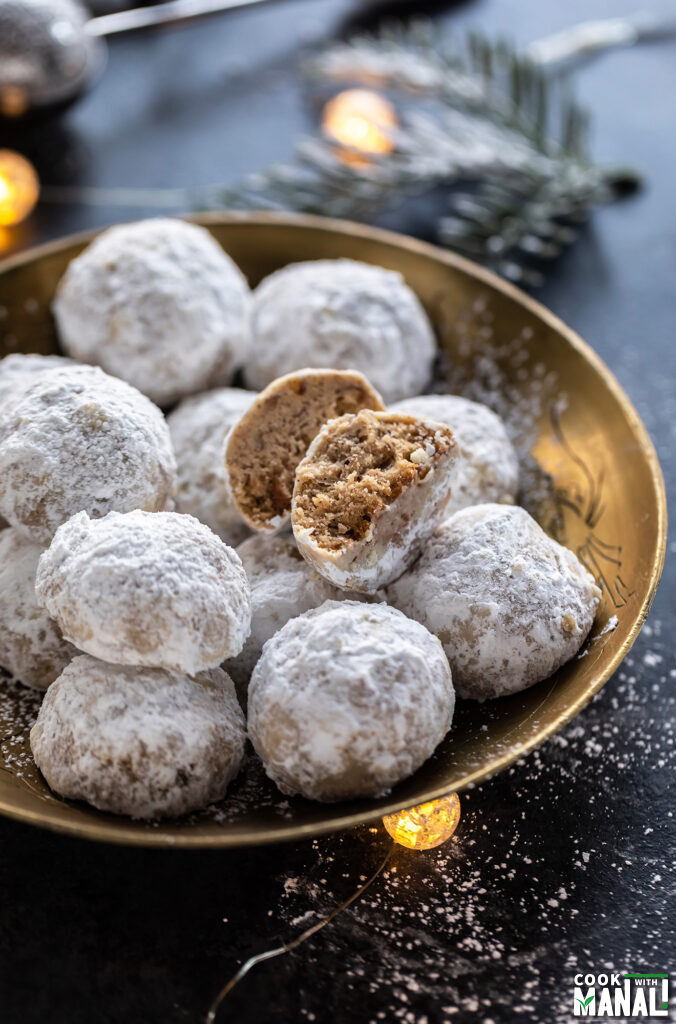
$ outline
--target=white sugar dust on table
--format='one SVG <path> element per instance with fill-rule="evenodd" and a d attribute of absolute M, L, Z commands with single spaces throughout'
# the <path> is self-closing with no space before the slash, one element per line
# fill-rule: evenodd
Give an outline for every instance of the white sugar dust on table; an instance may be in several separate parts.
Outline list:
<path fill-rule="evenodd" d="M 664 784 L 676 765 L 673 710 L 676 698 L 664 696 L 665 687 L 676 679 L 676 656 L 659 619 L 645 627 L 635 656 L 628 656 L 613 688 L 599 694 L 581 717 L 535 752 L 462 799 L 463 821 L 452 842 L 422 854 L 398 849 L 390 865 L 358 903 L 335 920 L 312 945 L 305 946 L 302 965 L 286 969 L 313 982 L 301 995 L 300 1020 L 322 1019 L 309 996 L 331 981 L 334 1000 L 348 1002 L 365 987 L 379 1008 L 369 1023 L 431 1024 L 428 1007 L 435 1006 L 435 1021 L 448 1024 L 471 1017 L 481 1024 L 496 1024 L 514 1013 L 527 1022 L 547 1020 L 549 1024 L 570 1024 L 574 976 L 582 964 L 595 964 L 598 971 L 622 971 L 653 962 L 669 924 L 663 890 L 672 869 L 664 845 L 655 843 L 655 832 L 674 832 L 674 812 L 670 809 L 665 820 L 647 821 L 643 810 L 646 793 Z M 305 875 L 280 878 L 280 904 L 270 909 L 271 928 L 292 935 L 320 918 L 365 878 L 386 843 L 378 827 L 314 841 L 315 862 Z M 634 795 L 629 801 L 613 782 L 619 772 L 629 776 Z M 636 905 L 636 916 L 618 923 L 611 907 Z M 608 816 L 617 818 L 626 834 L 619 844 L 608 832 Z M 652 685 L 640 686 L 638 673 L 643 664 L 656 668 Z M 559 838 L 552 843 L 531 820 L 546 819 Z M 543 968 L 554 956 L 561 967 L 555 976 Z M 667 702 L 662 715 L 656 716 L 658 695 Z"/>
<path fill-rule="evenodd" d="M 29 784 L 32 776 L 38 775 L 29 745 L 28 735 L 37 717 L 43 695 L 40 691 L 29 688 L 16 681 L 0 670 L 0 722 L 4 723 L 5 728 L 0 740 L 0 769 L 8 772 Z"/>

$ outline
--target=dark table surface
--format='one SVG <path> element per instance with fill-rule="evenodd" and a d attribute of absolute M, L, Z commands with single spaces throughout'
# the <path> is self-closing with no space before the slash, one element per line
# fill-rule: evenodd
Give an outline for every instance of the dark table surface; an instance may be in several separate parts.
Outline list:
<path fill-rule="evenodd" d="M 562 734 L 499 777 L 462 797 L 462 821 L 454 842 L 419 855 L 399 848 L 390 867 L 362 899 L 296 952 L 262 965 L 231 993 L 221 1019 L 248 1022 L 379 1022 L 504 1024 L 571 1021 L 575 972 L 654 971 L 673 967 L 675 948 L 673 779 L 676 579 L 672 542 L 662 583 L 648 624 L 617 676 Z M 383 855 L 388 843 L 382 828 L 364 828 L 299 845 L 219 853 L 158 852 L 92 845 L 0 820 L 0 1018 L 4 1024 L 175 1024 L 201 1021 L 215 992 L 244 959 L 296 934 L 354 891 Z M 303 101 L 296 67 L 299 47 L 359 26 L 348 0 L 290 1 L 172 30 L 113 40 L 108 68 L 97 88 L 58 123 L 47 124 L 18 139 L 49 184 L 174 187 L 231 181 L 289 154 L 295 137 L 312 127 L 313 114 Z M 579 94 L 595 111 L 594 150 L 604 161 L 636 163 L 648 177 L 641 195 L 601 211 L 556 268 L 538 296 L 595 347 L 626 387 L 655 440 L 671 495 L 676 485 L 676 348 L 674 341 L 676 282 L 676 45 L 675 41 L 605 54 L 578 72 Z M 429 13 L 445 26 L 507 33 L 522 44 L 582 19 L 632 12 L 635 0 L 477 0 L 459 5 L 398 5 Z M 44 205 L 9 241 L 18 248 L 82 228 L 158 211 L 73 203 Z M 403 213 L 389 223 L 410 229 Z"/>

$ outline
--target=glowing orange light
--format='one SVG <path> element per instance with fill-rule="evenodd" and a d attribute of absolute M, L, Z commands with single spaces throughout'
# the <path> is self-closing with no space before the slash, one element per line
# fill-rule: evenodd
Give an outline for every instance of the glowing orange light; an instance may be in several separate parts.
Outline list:
<path fill-rule="evenodd" d="M 29 106 L 29 99 L 25 89 L 11 85 L 4 85 L 0 93 L 0 113 L 4 116 L 10 118 L 15 117 L 19 117 L 25 113 Z"/>
<path fill-rule="evenodd" d="M 18 224 L 27 218 L 37 203 L 39 195 L 39 181 L 36 171 L 30 162 L 18 153 L 5 149 L 0 149 L 0 226 L 10 226 Z"/>
<path fill-rule="evenodd" d="M 342 145 L 358 152 L 354 153 L 343 151 L 339 152 L 340 159 L 346 162 L 368 162 L 360 154 L 372 155 L 390 153 L 394 148 L 393 133 L 398 124 L 397 114 L 391 103 L 378 93 L 363 89 L 352 89 L 340 93 L 328 102 L 324 108 L 322 126 L 325 133 Z"/>
<path fill-rule="evenodd" d="M 397 843 L 408 848 L 420 850 L 433 848 L 447 841 L 454 834 L 460 819 L 460 801 L 456 792 L 439 799 L 432 801 L 385 816 L 382 820 L 387 831 Z"/>

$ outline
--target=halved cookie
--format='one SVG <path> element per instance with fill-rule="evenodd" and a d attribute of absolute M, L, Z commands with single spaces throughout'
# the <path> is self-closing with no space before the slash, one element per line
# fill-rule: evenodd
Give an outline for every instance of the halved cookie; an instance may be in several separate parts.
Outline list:
<path fill-rule="evenodd" d="M 231 431 L 226 448 L 226 465 L 233 497 L 240 514 L 253 529 L 265 532 L 275 532 L 287 523 L 290 513 L 296 468 L 322 426 L 329 420 L 364 409 L 384 410 L 381 396 L 358 371 L 304 369 L 279 378 L 266 387 Z"/>
<path fill-rule="evenodd" d="M 447 425 L 399 413 L 362 411 L 325 424 L 297 469 L 293 501 L 292 528 L 301 554 L 316 570 L 341 589 L 372 593 L 398 577 L 411 565 L 441 520 L 451 493 L 452 474 L 457 448 L 452 431 Z"/>

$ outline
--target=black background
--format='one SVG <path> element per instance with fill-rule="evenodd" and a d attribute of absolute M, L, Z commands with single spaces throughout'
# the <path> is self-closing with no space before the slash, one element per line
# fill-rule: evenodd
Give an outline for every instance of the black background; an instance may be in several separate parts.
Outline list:
<path fill-rule="evenodd" d="M 571 1021 L 575 972 L 667 970 L 674 962 L 674 818 L 669 788 L 674 766 L 674 611 L 676 588 L 672 544 L 652 616 L 623 668 L 563 734 L 500 777 L 462 797 L 463 818 L 454 842 L 422 855 L 399 849 L 389 870 L 359 902 L 298 951 L 257 968 L 230 996 L 219 1019 L 246 1022 L 492 1023 Z M 1 821 L 0 826 L 0 1020 L 5 1024 L 102 1024 L 201 1021 L 215 992 L 244 959 L 298 933 L 352 892 L 388 849 L 382 828 L 365 828 L 300 845 L 221 853 L 160 852 L 96 846 Z M 289 154 L 298 135 L 311 129 L 315 112 L 303 99 L 296 67 L 300 48 L 378 19 L 379 9 L 341 0 L 288 0 L 263 8 L 112 41 L 109 65 L 97 88 L 63 117 L 18 136 L 0 128 L 0 140 L 32 155 L 46 184 L 169 187 L 231 182 Z M 625 386 L 656 441 L 670 493 L 676 481 L 675 299 L 676 295 L 676 40 L 607 54 L 579 70 L 577 91 L 595 113 L 594 150 L 599 160 L 637 165 L 647 176 L 642 194 L 600 212 L 537 295 L 596 348 Z M 632 12 L 635 0 L 477 0 L 463 4 L 398 4 L 390 9 L 427 11 L 447 28 L 473 26 L 526 43 L 579 20 Z M 93 225 L 149 214 L 156 210 L 59 203 L 42 205 L 28 223 L 3 239 L 11 249 Z M 387 218 L 389 225 L 428 234 L 423 210 L 418 207 Z"/>

